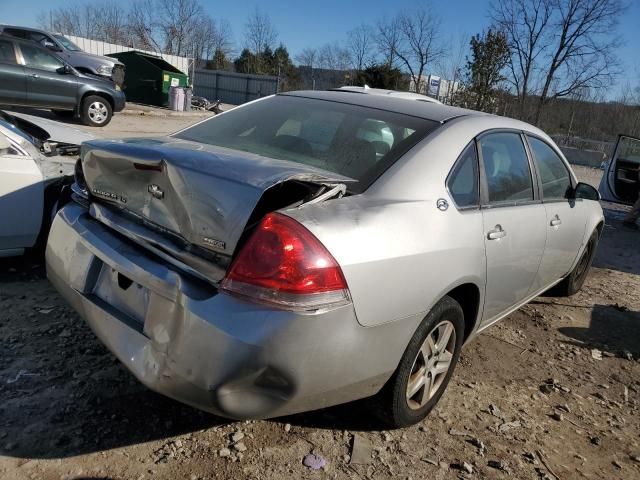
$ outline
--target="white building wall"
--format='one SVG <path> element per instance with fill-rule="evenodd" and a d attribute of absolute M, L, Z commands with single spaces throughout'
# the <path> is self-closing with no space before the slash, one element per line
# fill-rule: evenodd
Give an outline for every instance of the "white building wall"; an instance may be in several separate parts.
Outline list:
<path fill-rule="evenodd" d="M 64 35 L 79 47 L 86 52 L 98 55 L 104 55 L 128 51 L 135 50 L 162 57 L 166 61 L 183 72 L 187 74 L 191 75 L 191 69 L 192 59 L 173 55 L 163 54 L 158 54 L 158 52 L 136 49 L 120 45 L 69 35 Z"/>

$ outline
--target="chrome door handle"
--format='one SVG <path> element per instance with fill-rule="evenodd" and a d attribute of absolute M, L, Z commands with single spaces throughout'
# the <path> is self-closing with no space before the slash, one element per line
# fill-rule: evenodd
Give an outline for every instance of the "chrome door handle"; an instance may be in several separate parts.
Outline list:
<path fill-rule="evenodd" d="M 39 76 L 38 74 L 31 74 L 31 77 L 36 78 L 36 79 L 40 77 Z"/>
<path fill-rule="evenodd" d="M 558 215 L 554 215 L 556 216 L 550 221 L 550 226 L 554 227 L 559 225 L 563 223 L 562 222 Z"/>
<path fill-rule="evenodd" d="M 487 234 L 487 238 L 490 240 L 494 240 L 502 238 L 506 236 L 506 231 L 501 228 L 503 227 L 499 224 L 495 226 L 493 230 L 489 231 Z"/>

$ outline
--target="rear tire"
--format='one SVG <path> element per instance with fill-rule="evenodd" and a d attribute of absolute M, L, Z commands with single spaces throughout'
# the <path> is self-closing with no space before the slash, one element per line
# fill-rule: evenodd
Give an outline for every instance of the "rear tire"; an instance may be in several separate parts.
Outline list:
<path fill-rule="evenodd" d="M 81 110 L 81 118 L 83 123 L 89 126 L 102 127 L 108 124 L 112 117 L 112 108 L 108 100 L 103 97 L 95 95 L 89 95 L 83 99 Z"/>
<path fill-rule="evenodd" d="M 567 297 L 576 294 L 582 287 L 586 279 L 596 252 L 599 239 L 599 233 L 597 229 L 592 234 L 578 262 L 570 274 L 564 279 L 545 293 L 546 296 Z"/>
<path fill-rule="evenodd" d="M 373 412 L 387 425 L 395 429 L 409 426 L 419 422 L 426 417 L 437 403 L 447 387 L 459 358 L 464 338 L 464 313 L 458 302 L 447 296 L 436 304 L 422 322 L 409 343 L 395 372 L 382 389 L 370 402 Z"/>

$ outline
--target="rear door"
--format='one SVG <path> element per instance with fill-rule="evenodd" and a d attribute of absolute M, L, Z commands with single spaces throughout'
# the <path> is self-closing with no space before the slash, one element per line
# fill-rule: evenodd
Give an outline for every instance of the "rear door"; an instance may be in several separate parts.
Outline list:
<path fill-rule="evenodd" d="M 546 226 L 547 234 L 546 245 L 539 276 L 542 283 L 539 288 L 548 285 L 565 276 L 571 268 L 583 241 L 586 226 L 587 214 L 582 200 L 570 199 L 574 186 L 574 181 L 565 162 L 547 142 L 535 136 L 527 135 L 526 137 L 534 160 L 540 183 L 541 195 L 546 213 Z"/>
<path fill-rule="evenodd" d="M 640 139 L 624 135 L 619 135 L 614 154 L 605 171 L 602 177 L 599 190 L 603 200 L 627 204 L 631 206 L 638 198 L 640 187 L 639 175 L 640 161 Z"/>
<path fill-rule="evenodd" d="M 67 110 L 73 110 L 77 103 L 77 77 L 72 74 L 65 74 L 63 70 L 64 63 L 59 59 L 42 48 L 32 45 L 21 43 L 19 47 L 22 54 L 27 81 L 27 101 L 30 106 L 53 108 Z"/>
<path fill-rule="evenodd" d="M 481 166 L 481 193 L 487 268 L 486 292 L 483 324 L 490 324 L 498 317 L 526 299 L 536 283 L 545 245 L 546 233 L 546 212 L 541 202 L 521 132 L 515 131 L 488 132 L 478 138 Z"/>
<path fill-rule="evenodd" d="M 26 79 L 23 65 L 18 64 L 13 42 L 5 39 L 0 39 L 0 104 L 9 105 L 24 105 L 26 102 Z"/>

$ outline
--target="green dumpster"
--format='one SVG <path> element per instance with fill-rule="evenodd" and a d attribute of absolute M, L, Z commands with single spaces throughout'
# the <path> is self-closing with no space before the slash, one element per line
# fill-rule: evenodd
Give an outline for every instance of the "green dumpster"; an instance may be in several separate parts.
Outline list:
<path fill-rule="evenodd" d="M 126 77 L 122 88 L 126 96 L 127 101 L 150 105 L 163 106 L 168 106 L 168 94 L 170 87 L 175 86 L 188 87 L 188 76 L 167 62 L 161 57 L 138 51 L 126 51 L 107 55 L 120 60 L 126 67 Z"/>

